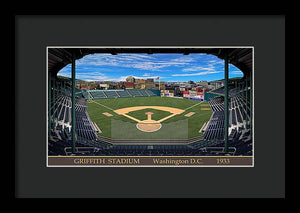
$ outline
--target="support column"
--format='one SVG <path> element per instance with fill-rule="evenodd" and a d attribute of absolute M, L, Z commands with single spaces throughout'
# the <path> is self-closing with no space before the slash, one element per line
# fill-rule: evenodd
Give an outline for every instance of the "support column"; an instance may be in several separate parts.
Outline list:
<path fill-rule="evenodd" d="M 252 133 L 253 129 L 251 128 L 253 128 L 252 124 L 252 120 L 253 106 L 253 81 L 252 83 L 253 79 L 253 74 L 251 71 L 250 76 L 250 134 L 252 138 Z"/>
<path fill-rule="evenodd" d="M 245 78 L 246 82 L 245 81 L 246 91 L 246 126 L 248 126 L 248 118 L 247 114 L 248 102 L 248 77 L 246 74 Z"/>
<path fill-rule="evenodd" d="M 71 91 L 72 95 L 71 99 L 72 105 L 71 115 L 72 113 L 72 153 L 75 153 L 76 135 L 75 114 L 75 79 L 76 81 L 75 72 L 75 55 L 73 52 L 72 59 L 72 78 L 72 89 Z"/>
<path fill-rule="evenodd" d="M 224 103 L 225 122 L 224 127 L 225 134 L 224 137 L 224 152 L 227 153 L 228 153 L 228 135 L 229 119 L 229 115 L 228 98 L 229 100 L 228 93 L 228 71 L 229 67 L 228 62 L 228 56 L 226 51 L 224 59 L 225 62 L 224 65 L 224 72 L 225 80 L 224 84 L 225 88 Z"/>
<path fill-rule="evenodd" d="M 245 98 L 245 81 L 243 81 L 242 87 L 243 93 L 242 92 L 243 95 L 244 100 Z"/>
<path fill-rule="evenodd" d="M 51 74 L 52 73 L 48 72 L 48 133 L 50 136 L 51 126 Z"/>
<path fill-rule="evenodd" d="M 248 77 L 246 74 L 246 113 L 247 117 L 246 115 L 246 122 L 248 126 L 248 121 L 249 121 L 247 113 L 248 105 Z"/>
<path fill-rule="evenodd" d="M 55 106 L 56 100 L 55 99 L 55 95 L 56 83 L 55 78 L 53 78 L 53 106 Z M 53 120 L 56 118 L 52 117 L 52 121 Z"/>

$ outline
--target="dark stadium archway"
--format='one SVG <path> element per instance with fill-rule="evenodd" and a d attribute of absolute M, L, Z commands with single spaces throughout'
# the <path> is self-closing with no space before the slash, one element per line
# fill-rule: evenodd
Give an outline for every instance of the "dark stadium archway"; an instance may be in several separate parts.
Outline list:
<path fill-rule="evenodd" d="M 202 47 L 150 47 L 100 47 L 102 48 L 94 47 L 67 47 L 65 48 L 47 47 L 48 63 L 48 83 L 51 88 L 51 78 L 55 77 L 60 70 L 68 64 L 72 64 L 72 108 L 71 112 L 72 116 L 72 152 L 75 153 L 75 121 L 75 108 L 73 103 L 75 103 L 75 60 L 79 59 L 89 54 L 104 53 L 108 53 L 114 55 L 121 53 L 145 53 L 149 54 L 162 53 L 177 53 L 186 55 L 192 53 L 203 53 L 215 55 L 219 58 L 224 60 L 224 83 L 225 89 L 224 93 L 225 115 L 225 145 L 224 150 L 228 153 L 228 137 L 229 115 L 229 110 L 228 103 L 229 97 L 228 93 L 229 63 L 240 69 L 243 73 L 245 78 L 250 80 L 250 133 L 252 136 L 252 119 L 253 93 L 252 95 L 253 69 L 252 65 L 253 59 L 253 47 L 241 47 L 237 48 L 229 47 L 206 47 L 208 48 Z M 48 106 L 51 102 L 51 90 L 48 85 Z M 51 126 L 51 113 L 48 117 L 49 121 L 47 125 Z"/>

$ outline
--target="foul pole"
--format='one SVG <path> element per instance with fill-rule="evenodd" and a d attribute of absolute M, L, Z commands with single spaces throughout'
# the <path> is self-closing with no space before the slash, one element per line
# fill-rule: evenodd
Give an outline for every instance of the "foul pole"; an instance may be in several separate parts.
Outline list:
<path fill-rule="evenodd" d="M 159 92 L 160 90 L 160 77 L 158 77 L 159 83 Z"/>

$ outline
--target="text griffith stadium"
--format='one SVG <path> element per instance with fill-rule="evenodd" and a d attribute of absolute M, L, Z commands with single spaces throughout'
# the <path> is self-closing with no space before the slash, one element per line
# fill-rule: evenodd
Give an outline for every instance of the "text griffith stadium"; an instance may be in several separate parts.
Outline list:
<path fill-rule="evenodd" d="M 140 160 L 138 157 L 137 159 L 131 158 L 110 158 L 106 159 L 104 158 L 100 159 L 90 158 L 75 158 L 74 160 L 74 164 L 102 164 L 106 165 L 117 164 L 124 164 L 129 165 L 136 164 L 140 164 Z M 194 159 L 194 158 L 187 160 L 186 159 L 180 160 L 168 159 L 164 159 L 152 158 L 153 164 L 170 165 L 190 164 L 203 164 L 202 159 Z"/>

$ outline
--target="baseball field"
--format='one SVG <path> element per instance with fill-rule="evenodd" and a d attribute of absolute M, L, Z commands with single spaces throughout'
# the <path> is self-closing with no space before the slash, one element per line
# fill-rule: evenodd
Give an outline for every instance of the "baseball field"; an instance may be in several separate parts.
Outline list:
<path fill-rule="evenodd" d="M 91 120 L 99 127 L 101 131 L 99 134 L 100 137 L 115 139 L 189 139 L 202 136 L 204 134 L 199 132 L 199 131 L 205 122 L 209 120 L 212 114 L 212 110 L 207 102 L 201 102 L 193 100 L 167 97 L 153 96 L 155 97 L 145 97 L 123 98 L 88 100 L 88 113 Z"/>

